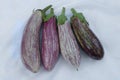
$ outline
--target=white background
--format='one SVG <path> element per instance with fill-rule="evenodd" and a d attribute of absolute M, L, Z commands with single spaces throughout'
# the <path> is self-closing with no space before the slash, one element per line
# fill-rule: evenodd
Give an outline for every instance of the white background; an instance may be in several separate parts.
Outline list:
<path fill-rule="evenodd" d="M 4 0 L 0 1 L 0 80 L 120 80 L 120 1 L 118 0 Z M 41 66 L 40 70 L 39 72 L 35 74 L 27 70 L 24 66 L 21 61 L 20 54 L 20 47 L 23 30 L 26 23 L 32 13 L 32 9 L 42 8 L 42 9 L 48 5 L 52 3 L 56 15 L 59 15 L 61 11 L 62 7 L 66 7 L 66 14 L 68 18 L 69 19 L 72 14 L 70 10 L 73 6 L 78 12 L 83 12 L 90 25 L 90 27 L 100 40 L 104 48 L 105 54 L 103 59 L 98 61 L 90 58 L 85 54 L 81 51 L 81 63 L 78 71 L 69 64 L 60 56 L 60 57 L 55 67 L 52 71 L 48 72 Z"/>

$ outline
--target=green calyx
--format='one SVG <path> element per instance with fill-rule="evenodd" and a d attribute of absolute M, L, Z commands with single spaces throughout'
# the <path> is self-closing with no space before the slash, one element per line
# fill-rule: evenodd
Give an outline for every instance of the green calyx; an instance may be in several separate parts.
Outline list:
<path fill-rule="evenodd" d="M 73 17 L 77 17 L 81 22 L 88 24 L 88 23 L 85 18 L 83 14 L 81 13 L 77 13 L 75 9 L 73 7 L 71 10 L 73 14 Z"/>
<path fill-rule="evenodd" d="M 52 7 L 50 10 L 50 13 L 46 15 L 44 12 L 44 16 L 45 15 L 43 18 L 44 22 L 48 21 L 50 18 L 54 16 L 54 9 Z"/>
<path fill-rule="evenodd" d="M 64 6 L 61 13 L 62 14 L 58 16 L 57 21 L 58 19 L 58 24 L 60 25 L 64 24 L 67 19 L 67 17 L 65 15 L 65 9 Z"/>
<path fill-rule="evenodd" d="M 48 6 L 42 10 L 40 9 L 36 9 L 39 11 L 41 11 L 43 20 L 45 21 L 46 19 L 46 14 L 45 16 L 46 11 L 50 9 L 52 6 L 53 5 L 50 5 Z"/>

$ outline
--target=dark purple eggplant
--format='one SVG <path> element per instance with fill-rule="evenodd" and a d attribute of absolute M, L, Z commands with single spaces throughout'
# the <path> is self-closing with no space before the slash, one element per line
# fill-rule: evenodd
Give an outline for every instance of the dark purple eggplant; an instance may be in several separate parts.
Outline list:
<path fill-rule="evenodd" d="M 42 62 L 45 69 L 49 71 L 53 69 L 58 59 L 59 53 L 59 42 L 57 30 L 56 18 L 54 14 L 53 8 L 51 8 L 50 14 L 46 15 L 44 15 L 43 31 L 42 34 L 42 57 L 41 55 L 42 59 Z"/>
<path fill-rule="evenodd" d="M 65 15 L 65 9 L 64 7 L 60 16 L 58 16 L 58 27 L 59 37 L 60 45 L 61 53 L 64 59 L 71 64 L 76 68 L 78 69 L 78 68 L 80 64 L 80 50 L 74 35 L 72 30 L 71 27 L 70 22 L 68 21 L 66 16 Z"/>
<path fill-rule="evenodd" d="M 73 16 L 71 18 L 71 22 L 74 33 L 78 41 L 82 48 L 88 55 L 94 59 L 98 59 L 96 60 L 102 59 L 104 55 L 104 51 L 102 46 L 99 40 L 89 27 L 89 25 L 82 13 L 78 13 L 72 8 L 71 10 L 73 14 Z"/>
<path fill-rule="evenodd" d="M 40 49 L 39 42 L 39 33 L 42 22 L 42 14 L 46 11 L 51 7 L 51 5 L 42 10 L 35 10 L 31 16 L 27 24 L 26 25 L 23 35 L 21 47 L 21 55 L 22 61 L 24 64 L 26 68 L 35 73 L 38 72 L 38 71 L 40 67 L 40 54 L 39 47 Z"/>

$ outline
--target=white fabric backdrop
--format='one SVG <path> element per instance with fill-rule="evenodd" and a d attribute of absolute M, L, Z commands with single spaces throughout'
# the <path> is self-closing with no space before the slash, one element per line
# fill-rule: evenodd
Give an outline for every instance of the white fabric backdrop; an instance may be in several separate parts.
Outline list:
<path fill-rule="evenodd" d="M 120 36 L 119 38 L 120 32 L 120 1 L 118 0 L 3 0 L 1 1 L 0 2 L 0 80 L 120 80 Z M 22 63 L 20 57 L 20 49 L 21 39 L 24 27 L 28 19 L 32 13 L 32 9 L 43 8 L 50 4 L 52 4 L 55 10 L 55 14 L 58 15 L 60 14 L 62 7 L 66 7 L 66 14 L 69 18 L 72 14 L 70 10 L 73 6 L 77 11 L 82 12 L 83 12 L 90 25 L 90 27 L 100 40 L 104 48 L 105 52 L 104 58 L 102 60 L 98 61 L 94 60 L 90 58 L 82 52 L 81 53 L 81 63 L 79 69 L 79 71 L 76 71 L 70 64 L 66 63 L 62 57 L 60 57 L 55 67 L 52 71 L 48 72 L 42 67 L 41 68 L 39 72 L 35 74 L 27 70 Z"/>

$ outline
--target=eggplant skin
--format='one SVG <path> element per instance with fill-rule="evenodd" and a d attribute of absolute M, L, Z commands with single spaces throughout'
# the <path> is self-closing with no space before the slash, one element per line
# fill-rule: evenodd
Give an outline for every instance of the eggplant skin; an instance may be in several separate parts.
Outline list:
<path fill-rule="evenodd" d="M 84 51 L 91 57 L 94 59 L 98 60 L 102 59 L 104 55 L 104 51 L 102 46 L 100 42 L 96 36 L 88 26 L 90 26 L 86 23 L 84 23 L 80 21 L 77 17 L 73 16 L 71 19 L 72 28 L 74 32 L 74 33 L 76 36 L 77 40 L 81 46 Z"/>
<path fill-rule="evenodd" d="M 42 21 L 42 16 L 41 11 L 36 10 L 36 11 L 33 12 L 33 13 L 28 21 L 28 23 L 26 25 L 23 35 L 21 47 L 21 55 L 22 61 L 27 69 L 28 69 L 34 73 L 38 72 L 38 71 L 40 67 L 40 54 L 39 47 L 40 49 L 39 44 L 39 32 Z"/>
<path fill-rule="evenodd" d="M 64 59 L 78 69 L 78 68 L 80 64 L 80 50 L 74 35 L 72 30 L 71 27 L 69 20 L 68 22 L 67 20 L 64 24 L 60 25 L 58 25 L 58 29 L 59 35 L 60 45 L 61 53 Z"/>
<path fill-rule="evenodd" d="M 55 16 L 54 16 L 52 17 L 48 20 L 49 21 L 44 22 L 43 26 L 42 39 L 42 57 L 41 55 L 42 59 L 42 62 L 45 69 L 49 71 L 53 69 L 58 59 L 59 53 L 59 42 L 57 29 L 56 20 Z"/>

